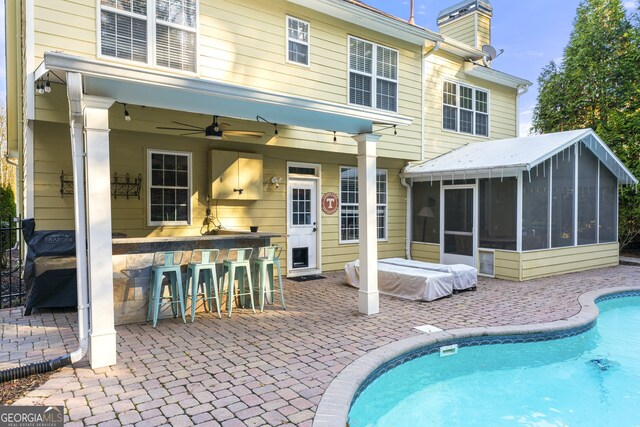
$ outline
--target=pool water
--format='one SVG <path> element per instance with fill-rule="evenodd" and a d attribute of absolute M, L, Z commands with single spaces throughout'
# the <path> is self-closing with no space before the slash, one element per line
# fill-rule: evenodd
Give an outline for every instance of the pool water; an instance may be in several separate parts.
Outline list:
<path fill-rule="evenodd" d="M 566 339 L 520 344 L 505 344 L 478 346 L 460 348 L 456 355 L 441 357 L 438 353 L 424 356 L 403 364 L 380 376 L 365 389 L 354 403 L 349 414 L 349 427 L 388 426 L 398 427 L 407 426 L 594 426 L 640 426 L 640 296 L 610 299 L 597 304 L 600 311 L 596 326 L 585 333 Z"/>

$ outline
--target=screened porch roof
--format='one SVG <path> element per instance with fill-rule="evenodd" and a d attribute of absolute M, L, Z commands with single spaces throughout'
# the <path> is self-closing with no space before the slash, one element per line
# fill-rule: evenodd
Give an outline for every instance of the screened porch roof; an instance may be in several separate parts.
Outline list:
<path fill-rule="evenodd" d="M 401 177 L 417 181 L 514 176 L 523 171 L 527 171 L 558 154 L 562 155 L 563 151 L 581 140 L 617 178 L 620 185 L 637 184 L 638 180 L 613 153 L 591 128 L 570 131 L 472 143 L 433 159 L 408 165 L 403 171 Z"/>

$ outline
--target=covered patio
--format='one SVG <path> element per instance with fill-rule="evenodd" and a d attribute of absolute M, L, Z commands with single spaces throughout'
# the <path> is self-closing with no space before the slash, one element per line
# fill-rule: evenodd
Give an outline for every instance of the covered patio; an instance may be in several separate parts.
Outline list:
<path fill-rule="evenodd" d="M 329 384 L 345 367 L 367 352 L 401 339 L 422 334 L 413 327 L 429 324 L 445 330 L 466 327 L 525 325 L 566 319 L 580 311 L 578 297 L 588 291 L 613 287 L 640 289 L 640 268 L 636 266 L 618 266 L 522 282 L 508 282 L 491 278 L 481 278 L 476 292 L 464 292 L 432 303 L 419 303 L 381 296 L 382 312 L 374 316 L 360 316 L 357 310 L 358 290 L 342 284 L 343 273 L 329 273 L 326 280 L 297 283 L 284 280 L 288 311 L 270 308 L 255 316 L 250 310 L 241 310 L 231 318 L 220 319 L 210 314 L 199 315 L 194 323 L 184 324 L 176 319 L 164 319 L 155 330 L 147 323 L 117 326 L 118 346 L 118 363 L 110 367 L 91 369 L 88 364 L 65 368 L 53 374 L 47 382 L 15 403 L 21 405 L 64 405 L 66 409 L 65 425 L 189 425 L 256 426 L 266 425 L 311 426 L 318 403 Z M 52 357 L 77 346 L 77 317 L 75 313 L 41 313 L 22 318 L 21 309 L 2 310 L 2 348 L 0 369 Z"/>

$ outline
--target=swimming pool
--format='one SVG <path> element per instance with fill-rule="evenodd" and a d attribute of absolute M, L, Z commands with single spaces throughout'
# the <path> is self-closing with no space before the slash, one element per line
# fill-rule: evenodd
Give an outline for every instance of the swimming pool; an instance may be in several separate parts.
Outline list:
<path fill-rule="evenodd" d="M 557 340 L 557 333 L 527 337 L 493 337 L 509 344 L 487 345 L 479 338 L 461 341 L 458 354 L 442 357 L 437 353 L 415 358 L 404 363 L 402 358 L 392 361 L 393 369 L 379 368 L 357 393 L 349 414 L 349 425 L 353 427 L 374 426 L 508 426 L 517 425 L 540 426 L 640 426 L 640 295 L 623 297 L 611 296 L 597 304 L 601 312 L 595 325 L 591 324 L 561 334 L 574 336 Z M 521 343 L 529 339 L 538 341 Z"/>

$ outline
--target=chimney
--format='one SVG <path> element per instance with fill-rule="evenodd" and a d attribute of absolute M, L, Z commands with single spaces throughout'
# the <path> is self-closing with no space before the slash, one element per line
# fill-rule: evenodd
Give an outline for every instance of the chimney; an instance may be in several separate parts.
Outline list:
<path fill-rule="evenodd" d="M 465 0 L 458 3 L 453 6 L 443 10 L 438 15 L 437 23 L 439 31 L 443 36 L 452 38 L 478 49 L 481 49 L 483 45 L 491 45 L 491 21 L 493 10 L 490 0 Z"/>

